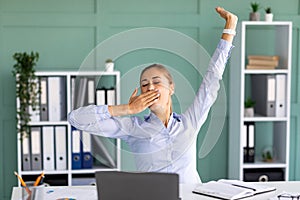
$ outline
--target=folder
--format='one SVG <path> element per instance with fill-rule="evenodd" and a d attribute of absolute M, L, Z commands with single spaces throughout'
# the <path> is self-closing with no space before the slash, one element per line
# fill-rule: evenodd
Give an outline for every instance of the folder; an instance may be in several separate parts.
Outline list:
<path fill-rule="evenodd" d="M 41 144 L 41 128 L 39 127 L 31 127 L 31 133 L 30 137 L 31 143 L 31 164 L 32 170 L 40 170 L 42 169 Z"/>
<path fill-rule="evenodd" d="M 49 121 L 58 121 L 65 120 L 66 118 L 66 89 L 65 80 L 61 77 L 48 77 L 48 117 Z"/>
<path fill-rule="evenodd" d="M 97 89 L 96 94 L 96 105 L 105 105 L 106 97 L 106 93 L 105 89 Z"/>
<path fill-rule="evenodd" d="M 23 171 L 30 171 L 31 169 L 31 161 L 30 156 L 31 158 L 30 151 L 30 140 L 28 136 L 24 135 L 23 134 L 22 141 L 22 167 Z"/>
<path fill-rule="evenodd" d="M 74 110 L 75 108 L 76 103 L 75 102 L 75 88 L 76 78 L 75 77 L 71 77 L 71 109 Z"/>
<path fill-rule="evenodd" d="M 95 81 L 93 79 L 89 79 L 88 82 L 88 104 L 90 105 L 95 104 Z"/>
<path fill-rule="evenodd" d="M 255 136 L 254 123 L 249 123 L 248 126 L 248 162 L 249 162 L 253 163 L 255 160 Z"/>
<path fill-rule="evenodd" d="M 108 139 L 101 136 L 93 135 L 91 135 L 92 141 L 92 151 L 96 161 L 100 162 L 100 164 L 106 166 L 110 168 L 115 168 L 116 166 L 116 162 L 112 154 L 108 149 L 108 148 L 105 144 L 107 143 L 105 142 L 110 142 Z"/>
<path fill-rule="evenodd" d="M 275 75 L 252 75 L 251 78 L 251 85 L 252 97 L 255 102 L 256 102 L 255 107 L 255 112 L 264 116 L 275 116 L 275 98 L 276 98 L 275 94 L 275 90 L 276 84 Z"/>
<path fill-rule="evenodd" d="M 92 168 L 93 164 L 93 158 L 91 152 L 91 135 L 88 133 L 84 131 L 82 131 L 82 168 Z"/>
<path fill-rule="evenodd" d="M 286 115 L 286 75 L 284 74 L 277 74 L 276 77 L 276 101 L 275 105 L 276 109 L 275 108 L 276 116 L 277 117 L 285 117 Z"/>
<path fill-rule="evenodd" d="M 81 159 L 81 147 L 80 142 L 81 144 L 80 138 L 81 135 L 79 130 L 73 129 L 72 132 L 72 169 L 80 169 L 82 168 Z"/>
<path fill-rule="evenodd" d="M 48 121 L 48 88 L 47 77 L 41 77 L 40 80 L 41 88 L 40 105 L 40 117 L 41 121 Z"/>
<path fill-rule="evenodd" d="M 244 123 L 243 128 L 241 135 L 241 142 L 243 150 L 243 158 L 244 162 L 248 162 L 248 127 L 246 123 L 245 125 Z"/>
<path fill-rule="evenodd" d="M 43 126 L 42 129 L 43 150 L 43 166 L 44 170 L 54 170 L 55 168 L 54 148 L 54 127 L 52 126 Z"/>
<path fill-rule="evenodd" d="M 111 89 L 107 89 L 106 92 L 106 104 L 109 105 L 115 105 L 116 103 L 116 93 L 114 88 L 109 88 Z"/>
<path fill-rule="evenodd" d="M 85 77 L 81 77 L 79 81 L 79 84 L 76 97 L 77 97 L 76 100 L 75 108 L 78 108 L 84 106 L 86 102 L 86 97 L 87 93 L 86 95 L 87 85 L 87 78 Z"/>
<path fill-rule="evenodd" d="M 67 131 L 66 126 L 55 126 L 55 154 L 56 166 L 56 170 L 66 170 L 67 168 L 67 148 L 66 150 L 67 142 Z"/>

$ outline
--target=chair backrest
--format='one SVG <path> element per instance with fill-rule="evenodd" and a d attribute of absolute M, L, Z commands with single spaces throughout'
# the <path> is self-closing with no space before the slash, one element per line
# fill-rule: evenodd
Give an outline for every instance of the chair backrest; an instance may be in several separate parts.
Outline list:
<path fill-rule="evenodd" d="M 179 200 L 179 178 L 178 174 L 170 173 L 141 172 L 131 172 L 109 171 L 98 171 L 95 173 L 97 188 L 98 196 L 98 200 Z"/>

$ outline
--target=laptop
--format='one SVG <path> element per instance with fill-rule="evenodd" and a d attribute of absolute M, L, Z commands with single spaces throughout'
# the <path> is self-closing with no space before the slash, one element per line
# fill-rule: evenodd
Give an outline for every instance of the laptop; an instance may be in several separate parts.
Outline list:
<path fill-rule="evenodd" d="M 133 172 L 111 171 L 96 171 L 95 174 L 96 180 L 96 184 L 98 196 L 98 200 L 180 200 L 179 195 L 179 178 L 178 174 L 172 173 L 166 173 L 144 172 Z"/>

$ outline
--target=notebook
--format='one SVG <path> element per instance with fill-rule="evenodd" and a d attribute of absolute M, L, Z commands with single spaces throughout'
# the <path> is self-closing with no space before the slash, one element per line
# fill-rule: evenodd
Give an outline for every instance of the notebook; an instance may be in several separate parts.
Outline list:
<path fill-rule="evenodd" d="M 109 171 L 96 171 L 95 174 L 97 191 L 99 200 L 155 200 L 180 200 L 179 195 L 179 178 L 178 174 L 172 173 L 166 173 L 144 172 L 131 172 Z"/>

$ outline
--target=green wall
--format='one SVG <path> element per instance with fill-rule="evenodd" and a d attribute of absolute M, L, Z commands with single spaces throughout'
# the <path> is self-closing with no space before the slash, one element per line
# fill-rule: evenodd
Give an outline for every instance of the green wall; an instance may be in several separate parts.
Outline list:
<path fill-rule="evenodd" d="M 17 168 L 15 113 L 15 83 L 11 71 L 14 63 L 12 56 L 15 52 L 26 51 L 36 51 L 40 53 L 40 59 L 37 66 L 37 70 L 78 70 L 81 64 L 90 51 L 102 41 L 117 33 L 139 27 L 158 27 L 167 28 L 181 32 L 199 42 L 211 56 L 216 46 L 224 23 L 215 12 L 213 8 L 219 5 L 231 10 L 238 15 L 240 20 L 247 20 L 250 10 L 250 0 L 241 1 L 237 0 L 224 1 L 196 0 L 183 1 L 179 0 L 155 0 L 151 1 L 141 0 L 58 0 L 47 1 L 29 0 L 24 1 L 18 0 L 0 0 L 0 149 L 0 199 L 10 199 L 11 187 L 18 183 L 13 173 Z M 300 36 L 299 32 L 300 20 L 300 1 L 296 0 L 283 1 L 277 0 L 261 0 L 262 7 L 272 6 L 275 20 L 293 20 L 293 61 L 291 111 L 291 137 L 290 180 L 300 180 L 300 81 L 299 60 Z M 201 80 L 194 72 L 187 60 L 171 53 L 149 48 L 138 51 L 132 51 L 120 56 L 116 61 L 116 68 L 125 74 L 133 68 L 146 63 L 157 62 L 167 63 L 183 75 L 193 86 L 197 86 Z M 204 159 L 199 159 L 198 168 L 203 181 L 227 177 L 228 124 L 226 120 L 221 136 L 212 151 Z M 133 88 L 122 84 L 122 102 L 126 102 Z M 209 120 L 202 129 L 198 140 L 200 145 L 208 126 Z M 226 69 L 224 76 L 225 89 L 228 90 L 229 73 Z M 124 158 L 124 169 L 132 168 L 132 164 L 126 162 Z M 118 43 L 110 49 L 118 50 Z M 263 19 L 263 9 L 260 10 Z M 157 35 L 157 41 L 162 40 Z M 172 41 L 175 45 L 177 41 Z"/>

